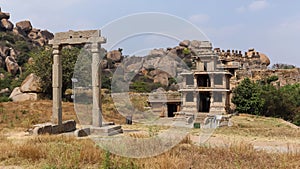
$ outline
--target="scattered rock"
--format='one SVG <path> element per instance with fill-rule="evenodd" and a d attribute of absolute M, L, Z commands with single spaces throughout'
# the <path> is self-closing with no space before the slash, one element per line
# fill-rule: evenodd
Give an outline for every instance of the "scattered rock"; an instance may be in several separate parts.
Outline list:
<path fill-rule="evenodd" d="M 5 77 L 6 76 L 2 73 L 0 73 L 0 80 L 4 79 Z"/>
<path fill-rule="evenodd" d="M 9 88 L 4 88 L 6 89 L 1 89 L 0 91 L 0 95 L 5 94 L 11 93 L 10 92 Z M 1 78 L 0 77 L 0 79 L 1 79 Z"/>
<path fill-rule="evenodd" d="M 30 57 L 27 62 L 30 66 L 31 65 L 34 63 L 34 59 L 31 57 Z"/>

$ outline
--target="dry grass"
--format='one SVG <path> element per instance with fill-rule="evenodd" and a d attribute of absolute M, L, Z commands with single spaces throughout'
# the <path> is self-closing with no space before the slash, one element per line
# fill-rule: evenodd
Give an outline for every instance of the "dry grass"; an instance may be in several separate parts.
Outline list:
<path fill-rule="evenodd" d="M 254 116 L 254 115 L 241 114 L 240 116 L 235 116 L 231 119 L 234 125 L 230 127 L 226 127 L 220 128 L 215 132 L 218 134 L 234 135 L 246 137 L 257 137 L 278 138 L 300 138 L 300 129 L 296 129 L 292 127 L 286 122 L 284 124 L 283 120 L 275 118 Z"/>
<path fill-rule="evenodd" d="M 52 101 L 48 100 L 41 100 L 35 102 L 29 101 L 23 102 L 17 103 L 19 102 L 4 102 L 0 103 L 0 128 L 12 128 L 19 127 L 28 128 L 32 127 L 32 125 L 39 123 L 48 122 L 51 120 L 52 110 Z M 76 117 L 73 106 L 73 103 L 67 102 L 63 102 L 62 106 L 63 110 L 63 118 L 64 120 L 75 119 L 76 121 Z"/>
<path fill-rule="evenodd" d="M 30 139 L 21 144 L 15 144 L 2 138 L 0 144 L 0 165 L 15 165 L 22 166 L 26 168 L 140 168 L 151 169 L 155 168 L 168 169 L 197 168 L 195 169 L 206 168 L 259 168 L 299 168 L 300 154 L 290 154 L 269 153 L 254 150 L 251 145 L 243 143 L 237 143 L 228 147 L 218 148 L 191 145 L 188 137 L 177 146 L 170 151 L 155 157 L 139 159 L 130 159 L 121 157 L 107 153 L 96 147 L 92 141 L 87 139 L 77 139 L 72 137 L 60 136 L 49 136 L 45 135 Z"/>
<path fill-rule="evenodd" d="M 8 139 L 5 132 L 15 130 L 20 127 L 24 130 L 33 124 L 49 121 L 51 118 L 51 101 L 38 101 L 36 102 L 10 103 L 0 103 L 0 166 L 20 166 L 26 168 L 129 168 L 143 168 L 154 169 L 159 168 L 163 169 L 208 168 L 254 168 L 258 169 L 263 168 L 300 168 L 300 153 L 270 153 L 255 150 L 251 144 L 243 142 L 235 142 L 222 147 L 198 146 L 191 144 L 191 140 L 188 136 L 178 145 L 171 150 L 155 157 L 138 159 L 130 159 L 110 154 L 97 147 L 95 143 L 88 139 L 77 139 L 73 137 L 47 135 L 36 137 L 29 137 L 20 141 Z M 271 118 L 264 118 L 246 115 L 242 115 L 233 118 L 234 126 L 230 128 L 220 128 L 216 132 L 227 136 L 256 137 L 272 137 L 276 138 L 285 137 L 296 139 L 300 137 L 299 130 L 294 129 L 277 119 Z M 155 126 L 151 128 L 143 127 L 137 125 L 136 127 L 140 127 L 144 132 L 130 134 L 131 137 L 140 138 L 145 138 L 150 137 L 165 129 Z M 76 119 L 72 103 L 63 103 L 64 115 L 64 119 Z M 109 118 L 115 118 L 114 106 L 108 103 L 105 103 L 105 115 Z M 130 129 L 135 126 L 126 126 Z"/>

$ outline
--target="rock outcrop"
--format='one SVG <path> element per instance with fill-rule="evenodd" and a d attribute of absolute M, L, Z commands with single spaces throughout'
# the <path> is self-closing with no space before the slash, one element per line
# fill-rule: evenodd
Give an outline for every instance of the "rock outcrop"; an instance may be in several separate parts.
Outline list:
<path fill-rule="evenodd" d="M 47 44 L 48 44 L 49 40 L 53 39 L 54 37 L 54 35 L 50 32 L 46 30 L 42 30 L 34 28 L 32 26 L 31 22 L 27 20 L 23 21 L 21 21 L 17 23 L 16 22 L 16 26 L 13 30 L 14 33 L 22 36 L 29 39 L 29 40 L 33 42 L 35 46 L 43 46 Z"/>

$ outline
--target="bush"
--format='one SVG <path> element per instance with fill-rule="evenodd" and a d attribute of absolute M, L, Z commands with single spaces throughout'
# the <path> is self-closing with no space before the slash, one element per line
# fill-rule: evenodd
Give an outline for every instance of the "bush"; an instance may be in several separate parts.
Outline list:
<path fill-rule="evenodd" d="M 232 101 L 236 106 L 236 110 L 241 113 L 247 113 L 266 116 L 271 117 L 281 118 L 285 120 L 289 121 L 297 125 L 300 125 L 300 84 L 289 85 L 279 88 L 274 87 L 273 85 L 269 84 L 272 81 L 277 80 L 278 77 L 272 76 L 264 80 L 258 82 L 261 82 L 257 83 L 251 82 L 249 78 L 244 79 L 241 83 L 233 92 L 234 96 L 233 95 Z M 261 83 L 263 82 L 269 82 L 267 83 Z"/>
<path fill-rule="evenodd" d="M 41 78 L 42 91 L 45 95 L 46 97 L 51 98 L 52 94 L 52 62 L 53 64 L 52 57 L 52 50 L 50 49 L 42 48 L 32 51 L 30 54 L 34 61 L 34 64 L 29 67 L 29 70 L 33 72 L 39 77 Z M 63 73 L 62 77 L 63 81 L 62 92 L 63 94 L 66 89 L 72 88 L 72 83 L 71 79 L 73 76 L 74 67 L 80 50 L 79 48 L 64 48 L 61 53 L 62 61 L 62 68 Z"/>
<path fill-rule="evenodd" d="M 245 78 L 241 83 L 241 84 L 237 86 L 238 87 L 233 90 L 233 94 L 232 103 L 234 103 L 236 106 L 236 110 L 240 113 L 247 113 L 256 115 L 260 115 L 264 105 L 265 101 L 262 97 L 261 99 L 261 91 L 258 85 L 250 80 L 249 78 Z"/>

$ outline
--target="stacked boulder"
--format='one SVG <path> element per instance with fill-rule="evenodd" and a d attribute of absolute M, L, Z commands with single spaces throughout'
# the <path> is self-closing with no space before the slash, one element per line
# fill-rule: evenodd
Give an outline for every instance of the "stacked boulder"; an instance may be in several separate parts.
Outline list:
<path fill-rule="evenodd" d="M 39 46 L 43 46 L 49 43 L 47 42 L 55 37 L 54 36 L 51 32 L 50 32 L 46 30 L 42 30 L 34 28 L 32 26 L 31 22 L 27 20 L 25 20 L 16 23 L 16 27 L 13 30 L 14 33 L 22 36 L 29 39 L 34 45 Z"/>
<path fill-rule="evenodd" d="M 12 31 L 14 26 L 12 23 L 12 22 L 9 21 L 10 15 L 9 13 L 2 12 L 0 7 L 0 31 Z"/>
<path fill-rule="evenodd" d="M 17 102 L 29 100 L 31 100 L 33 101 L 38 99 L 38 93 L 41 93 L 42 91 L 40 85 L 40 79 L 34 74 L 30 74 L 30 75 L 26 77 L 26 78 L 22 83 L 20 87 L 17 87 L 14 89 L 9 97 L 12 101 Z"/>

